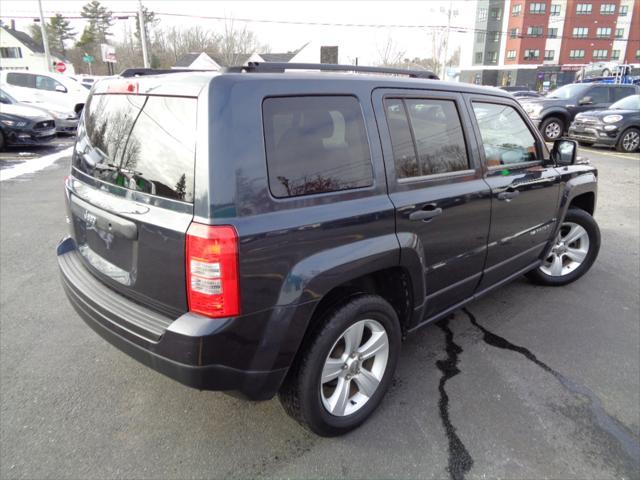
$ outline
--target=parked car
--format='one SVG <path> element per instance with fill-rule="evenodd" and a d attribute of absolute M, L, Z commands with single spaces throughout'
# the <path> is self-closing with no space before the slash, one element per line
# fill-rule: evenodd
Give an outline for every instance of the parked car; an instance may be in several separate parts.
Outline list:
<path fill-rule="evenodd" d="M 32 103 L 24 102 L 19 102 L 13 97 L 2 89 L 0 89 L 0 102 L 5 105 L 11 104 L 16 105 L 23 105 L 39 109 L 49 114 L 54 118 L 56 125 L 56 131 L 59 133 L 68 133 L 75 134 L 77 127 L 79 118 L 79 114 L 72 111 L 65 112 L 60 110 L 61 107 L 57 105 L 53 105 L 45 102 L 36 102 Z"/>
<path fill-rule="evenodd" d="M 20 102 L 45 102 L 56 106 L 62 111 L 80 114 L 89 92 L 77 82 L 64 75 L 46 72 L 41 73 L 5 70 L 0 70 L 0 87 L 10 94 Z"/>
<path fill-rule="evenodd" d="M 614 103 L 607 110 L 589 111 L 577 115 L 569 130 L 569 138 L 579 141 L 581 145 L 592 145 L 596 143 L 615 147 L 622 152 L 636 152 L 640 146 L 640 95 L 631 95 Z"/>
<path fill-rule="evenodd" d="M 529 116 L 539 128 L 546 141 L 553 141 L 564 135 L 577 114 L 590 110 L 605 110 L 613 103 L 627 96 L 640 93 L 640 87 L 635 85 L 590 83 L 576 83 L 566 85 L 551 92 L 544 97 L 537 99 L 521 100 L 522 105 Z"/>
<path fill-rule="evenodd" d="M 7 104 L 3 101 L 0 105 L 0 151 L 4 151 L 7 146 L 25 145 L 46 144 L 56 138 L 56 131 L 54 119 L 47 113 L 43 110 L 23 105 Z"/>
<path fill-rule="evenodd" d="M 517 90 L 519 91 L 514 91 L 510 92 L 514 97 L 523 99 L 532 98 L 539 98 L 544 96 L 540 93 L 536 91 L 528 90 Z"/>
<path fill-rule="evenodd" d="M 81 123 L 65 188 L 71 234 L 58 245 L 57 258 L 67 296 L 83 320 L 106 340 L 144 364 L 184 384 L 203 390 L 233 390 L 259 401 L 278 395 L 288 413 L 319 435 L 338 435 L 357 427 L 372 414 L 390 386 L 404 336 L 524 274 L 541 285 L 565 285 L 585 275 L 597 257 L 601 238 L 594 215 L 598 173 L 593 166 L 576 163 L 576 141 L 557 140 L 551 153 L 517 101 L 506 92 L 460 83 L 444 83 L 428 72 L 333 65 L 321 68 L 360 73 L 291 72 L 311 65 L 271 63 L 234 68 L 224 73 L 198 72 L 153 75 L 153 70 L 137 70 L 93 86 Z M 391 73 L 397 76 L 362 75 L 366 72 Z"/>

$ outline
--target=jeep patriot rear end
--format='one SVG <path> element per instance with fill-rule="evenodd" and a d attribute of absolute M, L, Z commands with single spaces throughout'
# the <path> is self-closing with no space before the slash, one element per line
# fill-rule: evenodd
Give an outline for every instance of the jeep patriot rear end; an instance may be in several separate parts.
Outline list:
<path fill-rule="evenodd" d="M 315 72 L 283 73 L 272 65 L 257 64 L 223 73 L 200 72 L 160 74 L 144 71 L 95 84 L 84 110 L 65 188 L 71 232 L 58 246 L 58 260 L 67 297 L 85 322 L 106 340 L 148 366 L 188 386 L 206 390 L 231 390 L 260 401 L 278 394 L 288 413 L 319 435 L 339 435 L 361 424 L 381 401 L 391 381 L 404 335 L 442 317 L 522 274 L 544 285 L 563 285 L 583 276 L 597 257 L 601 237 L 592 216 L 595 208 L 597 172 L 592 166 L 576 163 L 576 142 L 559 139 L 551 152 L 518 103 L 502 91 L 421 78 L 425 73 L 405 72 L 401 76 Z"/>

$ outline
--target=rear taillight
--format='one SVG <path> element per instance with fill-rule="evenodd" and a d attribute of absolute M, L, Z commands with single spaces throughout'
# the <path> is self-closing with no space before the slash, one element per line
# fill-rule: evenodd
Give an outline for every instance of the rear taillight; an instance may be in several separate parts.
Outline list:
<path fill-rule="evenodd" d="M 238 265 L 238 241 L 235 229 L 230 226 L 213 226 L 196 223 L 192 223 L 187 231 L 186 244 L 186 261 L 188 304 L 190 311 L 211 317 L 224 317 L 235 316 L 240 313 Z"/>

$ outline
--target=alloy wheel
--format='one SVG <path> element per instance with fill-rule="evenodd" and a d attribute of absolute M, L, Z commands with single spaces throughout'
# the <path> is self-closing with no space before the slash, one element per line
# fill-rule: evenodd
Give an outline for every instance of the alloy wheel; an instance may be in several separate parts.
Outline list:
<path fill-rule="evenodd" d="M 624 150 L 628 152 L 632 152 L 636 150 L 640 144 L 640 133 L 633 131 L 628 131 L 624 136 L 622 140 L 622 146 Z"/>
<path fill-rule="evenodd" d="M 545 134 L 547 138 L 551 139 L 555 139 L 560 137 L 561 133 L 561 127 L 559 123 L 554 121 L 555 122 L 550 122 L 545 128 Z"/>
<path fill-rule="evenodd" d="M 389 340 L 386 330 L 378 321 L 371 319 L 366 319 L 357 322 L 346 329 L 332 347 L 325 361 L 320 380 L 320 387 L 322 402 L 327 411 L 333 416 L 346 416 L 352 414 L 362 408 L 376 392 L 385 372 L 389 355 Z"/>
<path fill-rule="evenodd" d="M 560 231 L 555 243 L 540 269 L 544 273 L 550 276 L 557 277 L 563 276 L 573 272 L 583 263 L 589 251 L 590 242 L 588 233 L 585 228 L 576 223 L 570 222 L 564 222 L 561 226 Z"/>

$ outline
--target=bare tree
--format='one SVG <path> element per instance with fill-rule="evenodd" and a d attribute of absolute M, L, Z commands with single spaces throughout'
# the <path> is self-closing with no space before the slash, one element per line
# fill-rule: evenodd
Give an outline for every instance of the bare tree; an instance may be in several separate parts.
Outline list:
<path fill-rule="evenodd" d="M 405 50 L 400 50 L 399 48 L 390 35 L 388 35 L 385 42 L 381 45 L 377 45 L 378 59 L 378 65 L 383 66 L 402 66 L 402 60 L 405 54 Z"/>
<path fill-rule="evenodd" d="M 220 53 L 221 59 L 225 65 L 230 65 L 239 64 L 241 56 L 259 51 L 263 53 L 268 51 L 269 47 L 260 43 L 255 33 L 247 29 L 246 24 L 243 28 L 236 27 L 234 20 L 226 20 L 224 27 L 224 31 L 220 39 Z"/>

